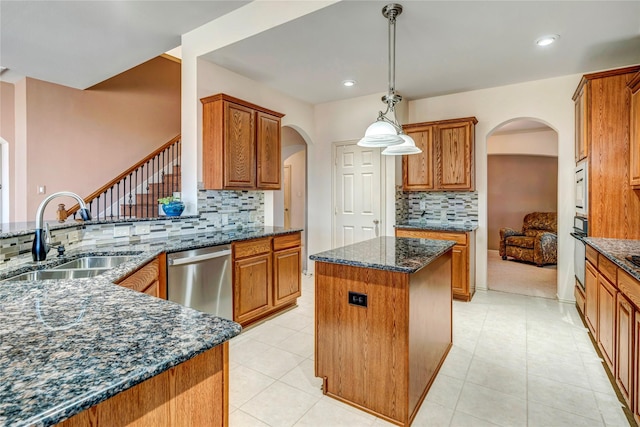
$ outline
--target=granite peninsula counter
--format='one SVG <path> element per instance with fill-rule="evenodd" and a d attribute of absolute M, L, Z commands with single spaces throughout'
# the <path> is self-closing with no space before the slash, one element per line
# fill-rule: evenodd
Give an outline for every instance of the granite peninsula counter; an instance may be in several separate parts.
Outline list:
<path fill-rule="evenodd" d="M 323 393 L 357 407 L 396 424 L 408 426 L 413 420 L 452 344 L 452 255 L 453 241 L 394 237 L 381 237 L 309 256 L 315 263 L 315 375 L 323 379 Z"/>
<path fill-rule="evenodd" d="M 90 412 L 84 410 L 121 397 L 118 404 L 125 406 L 111 415 L 122 419 L 133 406 L 150 411 L 145 415 L 148 425 L 160 425 L 153 420 L 165 421 L 172 416 L 169 405 L 149 397 L 153 392 L 186 386 L 189 374 L 183 367 L 192 362 L 200 373 L 197 385 L 185 393 L 216 393 L 221 403 L 215 403 L 215 411 L 222 411 L 222 381 L 228 381 L 224 374 L 228 363 L 227 341 L 241 332 L 237 323 L 115 285 L 113 282 L 129 274 L 159 254 L 296 232 L 301 230 L 276 227 L 260 227 L 250 229 L 194 235 L 100 248 L 88 245 L 69 252 L 63 259 L 53 258 L 36 266 L 31 263 L 0 271 L 0 280 L 36 268 L 48 268 L 83 255 L 136 254 L 133 259 L 99 276 L 88 279 L 0 282 L 0 418 L 0 426 L 49 426 L 62 421 L 64 425 L 81 425 L 88 421 L 81 418 L 74 424 L 65 423 Z M 148 383 L 151 389 L 132 395 L 124 395 Z M 196 418 L 196 424 L 209 425 L 205 418 Z M 173 405 L 188 409 L 188 401 Z M 92 409 L 91 415 L 101 419 Z M 166 376 L 166 384 L 160 382 Z"/>

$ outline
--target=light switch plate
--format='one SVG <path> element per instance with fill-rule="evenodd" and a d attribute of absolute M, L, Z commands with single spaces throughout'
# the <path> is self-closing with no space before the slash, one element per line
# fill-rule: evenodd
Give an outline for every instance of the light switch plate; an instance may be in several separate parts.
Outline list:
<path fill-rule="evenodd" d="M 148 234 L 150 233 L 150 225 L 148 224 L 141 224 L 135 226 L 135 235 L 139 235 Z"/>
<path fill-rule="evenodd" d="M 426 208 L 426 201 L 422 200 L 420 202 L 420 208 L 421 210 L 425 210 Z"/>

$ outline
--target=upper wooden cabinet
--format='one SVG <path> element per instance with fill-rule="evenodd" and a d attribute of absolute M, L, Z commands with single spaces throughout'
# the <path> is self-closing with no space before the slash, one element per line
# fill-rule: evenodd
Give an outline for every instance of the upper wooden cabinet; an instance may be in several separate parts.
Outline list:
<path fill-rule="evenodd" d="M 631 91 L 630 125 L 630 185 L 634 188 L 640 188 L 640 72 L 637 72 L 628 85 Z"/>
<path fill-rule="evenodd" d="M 630 119 L 632 94 L 628 86 L 640 69 L 640 65 L 583 75 L 573 97 L 575 103 L 576 159 L 586 158 L 589 188 L 588 201 L 589 236 L 626 239 L 639 239 L 640 235 L 640 197 L 634 192 L 633 185 L 634 166 L 632 158 L 638 154 L 630 153 Z"/>
<path fill-rule="evenodd" d="M 203 106 L 203 181 L 205 189 L 236 189 L 240 190 L 263 189 L 281 189 L 281 144 L 280 121 L 284 115 L 224 94 L 219 94 L 201 99 Z"/>
<path fill-rule="evenodd" d="M 413 138 L 417 146 L 422 150 L 421 154 L 403 156 L 403 190 L 408 191 L 474 191 L 474 145 L 476 117 L 456 119 L 403 125 L 404 132 Z"/>

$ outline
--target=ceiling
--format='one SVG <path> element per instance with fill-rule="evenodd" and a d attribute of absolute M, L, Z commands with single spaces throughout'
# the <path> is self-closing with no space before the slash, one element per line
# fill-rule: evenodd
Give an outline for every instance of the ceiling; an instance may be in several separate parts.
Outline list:
<path fill-rule="evenodd" d="M 416 99 L 640 63 L 640 0 L 624 1 L 403 1 L 404 12 L 398 17 L 396 43 L 396 89 L 406 99 Z M 0 65 L 8 67 L 2 78 L 16 73 L 78 88 L 86 88 L 175 47 L 180 43 L 180 35 L 248 3 L 233 1 L 56 1 L 45 2 L 0 0 Z M 314 104 L 385 92 L 388 80 L 388 25 L 380 10 L 388 1 L 343 1 L 207 54 L 203 58 L 299 99 Z M 560 34 L 558 43 L 542 48 L 533 42 L 545 34 Z M 345 79 L 354 79 L 358 83 L 349 89 L 340 84 Z"/>

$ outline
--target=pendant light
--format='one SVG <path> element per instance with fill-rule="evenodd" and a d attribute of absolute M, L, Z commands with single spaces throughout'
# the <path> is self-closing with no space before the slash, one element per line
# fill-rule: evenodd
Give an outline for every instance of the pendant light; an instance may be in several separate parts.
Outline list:
<path fill-rule="evenodd" d="M 395 29 L 396 17 L 401 14 L 403 9 L 400 4 L 392 3 L 385 6 L 382 10 L 382 14 L 388 20 L 389 38 L 389 85 L 387 95 L 382 97 L 382 101 L 388 105 L 385 112 L 380 111 L 375 122 L 368 127 L 363 138 L 358 143 L 359 146 L 368 147 L 387 147 L 381 154 L 388 155 L 416 154 L 421 152 L 411 137 L 403 133 L 401 125 L 396 117 L 395 106 L 397 103 L 401 102 L 402 98 L 395 90 Z"/>

